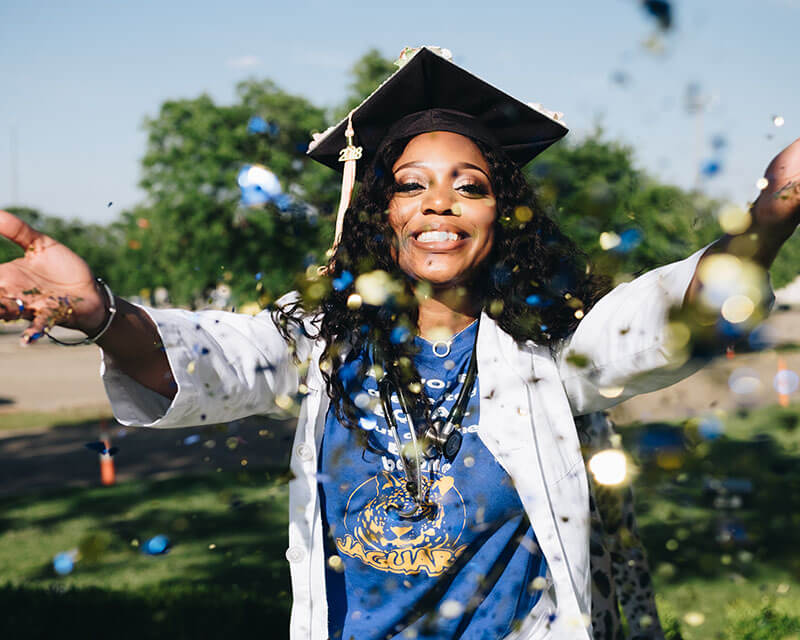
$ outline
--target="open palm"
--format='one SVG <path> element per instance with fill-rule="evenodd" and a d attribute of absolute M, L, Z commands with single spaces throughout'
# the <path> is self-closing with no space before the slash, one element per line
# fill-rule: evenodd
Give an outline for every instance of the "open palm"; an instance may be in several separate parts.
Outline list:
<path fill-rule="evenodd" d="M 33 321 L 22 335 L 25 342 L 40 335 L 44 329 L 55 324 L 76 328 L 96 327 L 102 323 L 104 312 L 104 302 L 96 287 L 92 272 L 84 260 L 64 245 L 37 231 L 15 216 L 0 209 L 0 234 L 20 246 L 25 252 L 24 256 L 9 262 L 0 264 L 0 320 L 13 320 L 21 318 Z"/>

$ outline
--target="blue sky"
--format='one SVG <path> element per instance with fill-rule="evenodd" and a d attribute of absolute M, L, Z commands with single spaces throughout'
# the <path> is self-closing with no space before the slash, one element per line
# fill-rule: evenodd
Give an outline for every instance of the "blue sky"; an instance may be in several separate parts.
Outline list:
<path fill-rule="evenodd" d="M 221 103 L 232 101 L 235 82 L 250 76 L 271 78 L 286 90 L 304 95 L 319 105 L 333 105 L 344 98 L 348 67 L 371 46 L 394 58 L 405 45 L 430 44 L 451 48 L 455 61 L 514 95 L 562 112 L 576 138 L 601 123 L 609 135 L 633 146 L 639 164 L 663 180 L 687 187 L 695 184 L 698 162 L 712 157 L 710 138 L 723 135 L 728 145 L 721 151 L 722 172 L 702 185 L 709 193 L 743 203 L 755 195 L 755 183 L 771 157 L 800 134 L 800 85 L 797 81 L 797 25 L 800 21 L 800 0 L 711 0 L 674 2 L 676 27 L 664 40 L 665 52 L 657 55 L 641 44 L 655 31 L 655 25 L 640 8 L 638 0 L 529 0 L 525 3 L 481 2 L 262 2 L 231 7 L 207 0 L 139 2 L 40 0 L 35 3 L 0 0 L 0 206 L 18 203 L 39 208 L 45 213 L 105 222 L 144 198 L 138 188 L 139 162 L 146 146 L 142 120 L 157 113 L 162 100 L 208 93 Z M 701 118 L 686 113 L 685 98 L 689 83 L 697 84 L 709 103 Z M 615 72 L 624 72 L 631 79 L 624 87 L 610 80 Z M 784 116 L 784 127 L 773 126 L 773 115 Z"/>

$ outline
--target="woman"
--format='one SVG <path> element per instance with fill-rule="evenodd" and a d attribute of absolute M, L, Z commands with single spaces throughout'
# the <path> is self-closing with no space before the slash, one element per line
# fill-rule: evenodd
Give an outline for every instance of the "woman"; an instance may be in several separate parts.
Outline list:
<path fill-rule="evenodd" d="M 104 381 L 117 418 L 124 424 L 185 427 L 301 405 L 291 464 L 289 550 L 293 590 L 291 638 L 486 638 L 590 638 L 589 492 L 573 417 L 605 408 L 635 394 L 670 385 L 698 366 L 677 357 L 666 330 L 669 309 L 701 298 L 703 265 L 719 252 L 743 255 L 766 268 L 799 220 L 800 140 L 777 156 L 768 169 L 769 186 L 753 207 L 753 221 L 746 242 L 727 237 L 681 262 L 655 270 L 603 296 L 604 282 L 588 274 L 574 247 L 537 208 L 518 167 L 567 131 L 556 119 L 523 105 L 467 74 L 428 49 L 422 49 L 341 125 L 318 140 L 311 155 L 330 163 L 326 150 L 347 135 L 343 229 L 325 273 L 311 279 L 302 296 L 286 297 L 274 312 L 252 317 L 225 313 L 143 309 L 116 297 L 94 279 L 80 257 L 6 213 L 0 213 L 0 232 L 27 250 L 24 257 L 0 267 L 1 319 L 31 319 L 23 339 L 28 342 L 54 322 L 83 330 L 104 349 Z M 359 158 L 363 183 L 353 207 L 346 207 Z"/>

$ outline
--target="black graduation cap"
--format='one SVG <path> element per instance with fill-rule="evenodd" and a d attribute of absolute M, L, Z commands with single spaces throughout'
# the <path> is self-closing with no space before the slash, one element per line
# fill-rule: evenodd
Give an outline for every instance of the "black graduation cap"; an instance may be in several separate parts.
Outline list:
<path fill-rule="evenodd" d="M 502 148 L 520 167 L 567 134 L 568 130 L 559 120 L 560 115 L 522 102 L 475 76 L 428 47 L 422 47 L 411 55 L 410 59 L 381 85 L 351 113 L 355 145 L 363 148 L 358 173 L 359 178 L 381 145 L 391 140 L 436 130 L 451 131 L 473 137 Z M 308 154 L 314 159 L 338 171 L 344 170 L 339 155 L 346 142 L 347 117 L 319 136 L 310 144 Z"/>
<path fill-rule="evenodd" d="M 315 135 L 309 146 L 308 156 L 344 174 L 334 246 L 339 242 L 344 212 L 348 206 L 355 180 L 361 177 L 382 145 L 395 140 L 433 131 L 448 131 L 472 137 L 504 150 L 513 161 L 522 166 L 566 134 L 568 130 L 560 120 L 561 114 L 550 112 L 537 105 L 523 103 L 451 62 L 449 51 L 433 47 L 423 47 L 416 49 L 405 49 L 397 64 L 403 65 L 344 119 L 323 133 Z"/>

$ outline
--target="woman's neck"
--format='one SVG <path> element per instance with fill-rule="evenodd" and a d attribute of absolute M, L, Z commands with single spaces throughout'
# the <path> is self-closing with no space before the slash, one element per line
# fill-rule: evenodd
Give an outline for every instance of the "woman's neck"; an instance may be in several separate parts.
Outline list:
<path fill-rule="evenodd" d="M 429 341 L 444 340 L 449 338 L 467 327 L 479 317 L 481 310 L 480 303 L 473 299 L 466 291 L 465 287 L 455 287 L 438 291 L 434 290 L 430 295 L 419 296 L 418 332 L 421 337 Z"/>

